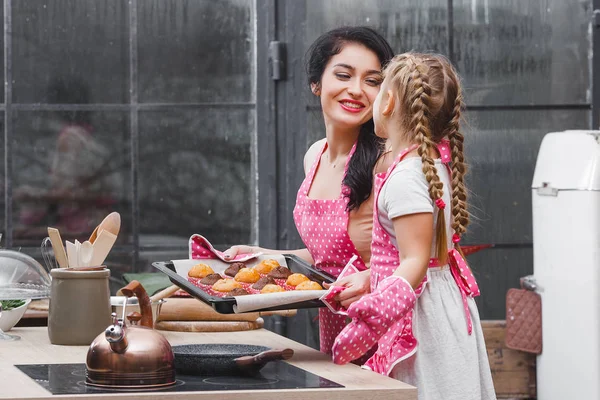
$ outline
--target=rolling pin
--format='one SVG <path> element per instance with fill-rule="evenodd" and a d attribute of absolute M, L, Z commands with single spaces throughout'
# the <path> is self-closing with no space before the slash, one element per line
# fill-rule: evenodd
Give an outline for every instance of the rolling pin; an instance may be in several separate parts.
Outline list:
<path fill-rule="evenodd" d="M 253 330 L 262 328 L 264 325 L 264 321 L 260 318 L 255 321 L 160 321 L 155 324 L 155 329 L 171 331 L 194 332 L 229 332 Z"/>
<path fill-rule="evenodd" d="M 171 286 L 164 289 L 158 292 L 151 296 L 150 295 L 150 299 L 151 303 L 170 296 L 177 292 L 180 288 L 176 285 L 171 285 Z"/>
<path fill-rule="evenodd" d="M 260 317 L 273 315 L 292 316 L 296 314 L 296 310 L 289 310 L 266 312 L 255 312 L 235 314 L 222 314 L 218 313 L 210 306 L 194 298 L 169 298 L 162 306 L 158 320 L 161 321 L 255 321 Z"/>

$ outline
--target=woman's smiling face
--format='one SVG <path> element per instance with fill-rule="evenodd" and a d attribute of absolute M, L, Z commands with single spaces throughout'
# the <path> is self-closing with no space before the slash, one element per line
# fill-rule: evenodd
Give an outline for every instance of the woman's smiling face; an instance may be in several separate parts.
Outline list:
<path fill-rule="evenodd" d="M 313 92 L 320 96 L 322 109 L 324 114 L 326 124 L 332 124 L 344 128 L 360 127 L 373 117 L 373 104 L 378 93 L 381 82 L 381 64 L 376 54 L 363 45 L 347 41 L 339 53 L 330 58 L 324 71 L 319 85 L 313 85 Z"/>

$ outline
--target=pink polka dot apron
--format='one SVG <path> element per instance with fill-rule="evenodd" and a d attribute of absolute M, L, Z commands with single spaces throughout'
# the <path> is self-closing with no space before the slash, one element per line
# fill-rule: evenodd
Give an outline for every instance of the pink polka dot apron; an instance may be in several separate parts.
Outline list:
<path fill-rule="evenodd" d="M 313 258 L 315 267 L 335 277 L 339 276 L 343 268 L 353 255 L 358 256 L 354 264 L 360 271 L 368 269 L 356 249 L 348 234 L 349 213 L 346 209 L 349 200 L 345 195 L 350 189 L 342 183 L 341 195 L 335 200 L 312 199 L 307 196 L 322 155 L 327 146 L 325 143 L 299 189 L 293 214 L 294 220 L 300 236 Z M 339 334 L 346 324 L 346 316 L 334 314 L 327 308 L 320 308 L 319 313 L 320 343 L 320 351 L 330 354 L 335 338 Z M 348 156 L 344 169 L 344 174 L 346 173 L 349 161 L 356 149 L 355 143 Z"/>
<path fill-rule="evenodd" d="M 376 175 L 374 183 L 374 204 L 373 231 L 371 265 L 371 290 L 375 289 L 382 280 L 392 275 L 399 265 L 399 253 L 390 236 L 380 224 L 377 209 L 379 195 L 384 184 L 394 169 L 410 151 L 414 150 L 417 146 L 413 145 L 400 153 L 386 173 Z M 377 351 L 367 362 L 364 367 L 385 375 L 389 375 L 396 364 L 413 355 L 417 349 L 417 341 L 412 332 L 412 309 L 405 317 L 395 322 L 379 340 Z M 467 302 L 467 296 L 472 297 L 479 295 L 479 289 L 470 269 L 458 251 L 451 249 L 448 253 L 448 261 L 452 275 L 460 290 L 466 315 L 468 333 L 471 334 L 472 328 L 471 318 Z M 448 143 L 444 141 L 438 147 L 443 162 L 447 163 L 450 159 Z M 417 297 L 422 294 L 427 280 L 426 275 L 420 285 L 414 290 Z M 435 267 L 440 266 L 437 260 L 432 258 L 429 263 L 429 267 Z"/>

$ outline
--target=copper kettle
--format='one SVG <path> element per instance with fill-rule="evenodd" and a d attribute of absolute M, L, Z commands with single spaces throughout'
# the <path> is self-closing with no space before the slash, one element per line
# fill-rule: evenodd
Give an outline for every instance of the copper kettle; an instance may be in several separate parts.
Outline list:
<path fill-rule="evenodd" d="M 167 386 L 175 383 L 174 355 L 170 344 L 164 336 L 153 329 L 153 322 L 151 305 L 149 297 L 140 282 L 134 280 L 121 290 L 126 297 L 137 296 L 141 313 L 133 312 L 128 315 L 129 324 L 125 324 L 123 318 L 118 319 L 116 313 L 112 313 L 112 324 L 92 342 L 87 354 L 86 365 L 86 384 L 103 387 L 138 388 L 146 388 Z M 125 314 L 125 304 L 123 314 Z"/>

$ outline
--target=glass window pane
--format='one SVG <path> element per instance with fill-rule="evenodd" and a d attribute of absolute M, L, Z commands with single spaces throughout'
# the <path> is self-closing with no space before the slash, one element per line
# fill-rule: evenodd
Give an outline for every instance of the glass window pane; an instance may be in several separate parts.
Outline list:
<path fill-rule="evenodd" d="M 181 245 L 181 238 L 188 239 L 194 232 L 206 236 L 214 245 L 249 243 L 252 229 L 252 198 L 255 188 L 251 159 L 251 138 L 254 133 L 254 109 L 207 108 L 205 109 L 140 113 L 140 152 L 139 187 L 141 240 L 152 242 L 152 235 L 160 235 L 164 240 L 163 245 Z"/>
<path fill-rule="evenodd" d="M 448 37 L 447 32 L 447 0 L 428 0 L 419 2 L 391 0 L 306 0 L 306 30 L 305 41 L 307 50 L 316 38 L 329 30 L 342 26 L 369 26 L 375 29 L 385 37 L 397 54 L 411 50 L 423 51 L 428 50 L 447 54 Z M 308 84 L 306 97 L 311 108 L 320 106 L 318 98 L 308 91 Z"/>
<path fill-rule="evenodd" d="M 5 154 L 4 150 L 5 146 L 4 129 L 4 114 L 3 110 L 0 114 L 0 150 L 1 148 L 0 155 L 0 231 L 3 235 L 0 241 L 0 247 L 6 247 L 5 225 L 6 221 L 5 210 Z"/>
<path fill-rule="evenodd" d="M 188 242 L 189 238 L 177 238 L 152 235 L 141 235 L 140 243 L 142 241 L 146 249 L 141 249 L 139 256 L 139 265 L 140 267 L 137 272 L 158 272 L 158 270 L 152 266 L 152 263 L 159 261 L 164 261 L 185 259 L 189 259 Z M 170 249 L 165 249 L 165 245 L 169 245 Z M 168 279 L 166 274 L 164 277 Z"/>
<path fill-rule="evenodd" d="M 467 101 L 469 105 L 501 104 L 554 104 L 589 103 L 589 55 L 591 47 L 589 28 L 592 2 L 579 0 L 492 0 L 486 1 L 454 0 L 454 48 L 456 64 L 467 88 Z"/>
<path fill-rule="evenodd" d="M 0 55 L 0 72 L 4 78 L 4 51 L 2 51 Z M 3 1 L 0 1 L 0 21 L 4 21 L 4 12 Z M 4 90 L 0 90 L 0 102 L 4 102 Z M 0 47 L 1 45 L 4 49 L 4 35 L 0 35 Z"/>
<path fill-rule="evenodd" d="M 254 43 L 253 0 L 176 0 L 145 0 L 138 3 L 138 14 L 139 102 L 244 102 L 253 101 L 252 86 L 253 77 Z"/>
<path fill-rule="evenodd" d="M 110 290 L 112 295 L 115 295 L 118 290 L 124 287 L 126 284 L 122 274 L 140 272 L 140 266 L 144 267 L 146 265 L 138 261 L 138 266 L 134 271 L 133 264 L 133 247 L 129 245 L 121 246 L 113 247 L 104 264 L 111 270 L 110 281 Z"/>
<path fill-rule="evenodd" d="M 12 1 L 13 57 L 12 63 L 13 83 L 13 103 L 122 103 L 128 101 L 128 50 L 129 24 L 126 0 L 97 1 L 93 0 L 54 0 L 50 1 L 28 0 Z M 60 89 L 66 85 L 68 94 Z"/>
<path fill-rule="evenodd" d="M 465 153 L 468 164 L 467 186 L 470 192 L 469 200 L 472 217 L 466 238 L 466 242 L 481 244 L 512 243 L 532 243 L 531 184 L 539 147 L 545 133 L 570 129 L 589 129 L 590 112 L 585 110 L 579 111 L 549 110 L 547 111 L 469 111 L 466 117 L 470 126 L 465 130 Z"/>
<path fill-rule="evenodd" d="M 120 212 L 123 221 L 118 239 L 118 245 L 129 242 L 131 222 L 129 140 L 128 114 L 118 112 L 15 112 L 13 119 L 14 128 L 13 143 L 13 218 L 15 246 L 39 246 L 42 239 L 47 235 L 46 228 L 50 225 L 59 229 L 63 240 L 86 240 L 106 215 L 114 210 Z"/>
<path fill-rule="evenodd" d="M 408 0 L 306 0 L 307 15 L 306 28 L 306 41 L 310 44 L 321 34 L 331 29 L 345 25 L 364 25 L 373 27 L 385 36 L 397 53 L 405 52 L 411 50 L 432 50 L 446 54 L 448 38 L 447 33 L 447 0 L 426 0 L 417 2 Z"/>

